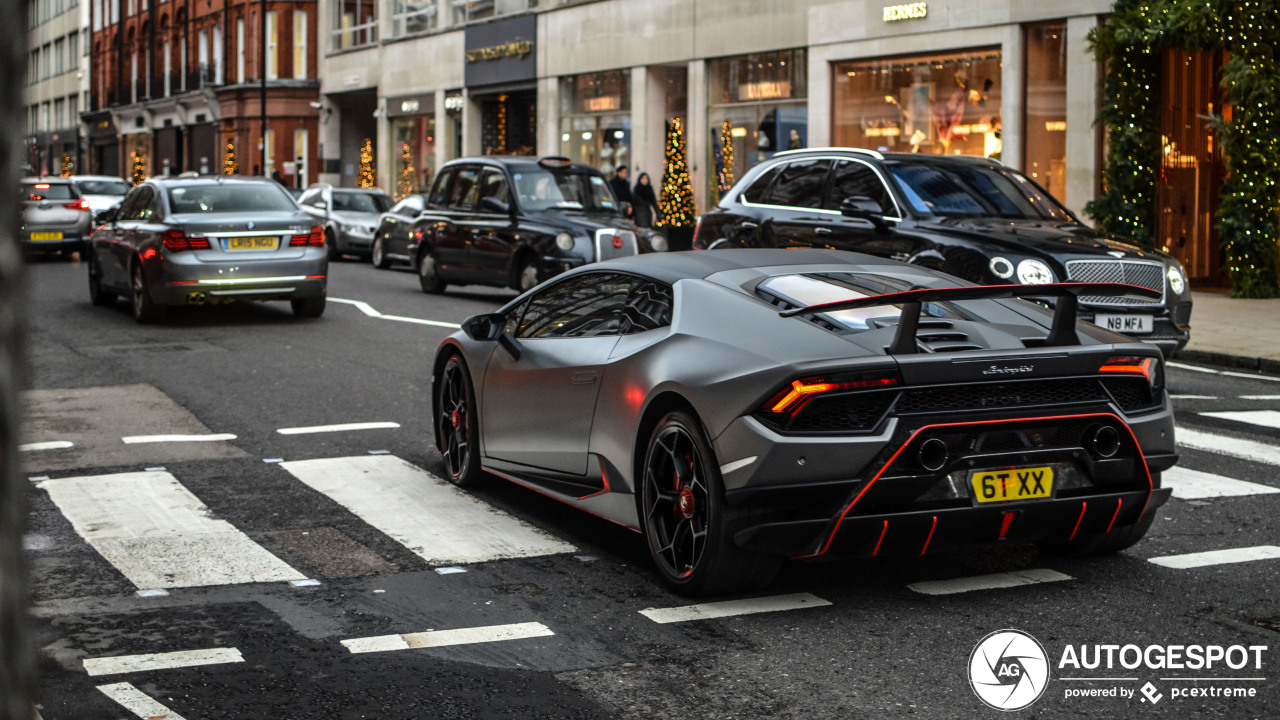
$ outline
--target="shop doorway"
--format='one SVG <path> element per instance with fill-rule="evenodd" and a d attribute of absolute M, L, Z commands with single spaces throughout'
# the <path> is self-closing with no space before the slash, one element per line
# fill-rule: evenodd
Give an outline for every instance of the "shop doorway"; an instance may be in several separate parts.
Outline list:
<path fill-rule="evenodd" d="M 486 155 L 536 155 L 537 94 L 535 89 L 475 97 L 481 109 L 481 152 Z"/>

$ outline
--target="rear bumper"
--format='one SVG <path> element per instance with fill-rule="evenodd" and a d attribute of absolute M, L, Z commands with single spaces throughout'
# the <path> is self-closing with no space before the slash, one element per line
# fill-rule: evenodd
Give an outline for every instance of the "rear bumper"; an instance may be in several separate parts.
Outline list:
<path fill-rule="evenodd" d="M 34 251 L 48 251 L 81 250 L 87 247 L 87 234 L 64 231 L 62 240 L 31 240 L 29 231 L 23 231 L 19 237 L 19 244 L 24 249 Z"/>
<path fill-rule="evenodd" d="M 166 305 L 176 305 L 238 300 L 283 300 L 325 296 L 327 291 L 327 263 L 323 247 L 308 247 L 300 258 L 244 262 L 209 263 L 179 254 L 177 258 L 167 255 L 147 267 L 149 284 L 155 302 Z"/>
<path fill-rule="evenodd" d="M 346 228 L 340 234 L 338 241 L 339 249 L 345 252 L 371 252 L 374 240 L 374 232 L 356 228 Z"/>

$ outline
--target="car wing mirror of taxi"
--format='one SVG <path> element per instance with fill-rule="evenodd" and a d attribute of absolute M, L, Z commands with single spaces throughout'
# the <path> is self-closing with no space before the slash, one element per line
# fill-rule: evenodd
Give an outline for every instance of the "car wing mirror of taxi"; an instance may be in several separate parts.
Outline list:
<path fill-rule="evenodd" d="M 502 214 L 511 214 L 511 208 L 510 204 L 494 197 L 485 197 L 480 200 L 480 208 L 487 212 Z"/>
<path fill-rule="evenodd" d="M 846 217 L 870 221 L 878 230 L 888 230 L 888 225 L 883 216 L 883 210 L 878 202 L 868 196 L 851 196 L 845 198 L 840 205 L 841 214 Z"/>
<path fill-rule="evenodd" d="M 501 313 L 490 313 L 473 316 L 465 320 L 462 324 L 463 331 L 470 339 L 478 341 L 495 341 L 517 361 L 522 356 L 522 346 L 506 329 L 506 316 Z"/>
<path fill-rule="evenodd" d="M 632 204 L 624 201 L 619 203 L 620 210 L 623 216 L 628 217 L 628 218 L 633 217 L 633 209 Z"/>

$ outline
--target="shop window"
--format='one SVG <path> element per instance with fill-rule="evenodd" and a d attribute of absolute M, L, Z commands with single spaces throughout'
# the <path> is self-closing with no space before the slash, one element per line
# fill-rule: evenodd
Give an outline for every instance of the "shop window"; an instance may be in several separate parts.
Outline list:
<path fill-rule="evenodd" d="M 878 175 L 870 166 L 858 161 L 850 160 L 840 160 L 836 166 L 828 199 L 824 207 L 831 210 L 839 210 L 841 202 L 846 198 L 859 196 L 871 198 L 879 204 L 882 212 L 888 215 L 897 215 L 895 207 L 887 189 Z"/>
<path fill-rule="evenodd" d="M 835 63 L 832 126 L 835 145 L 901 152 L 936 154 L 962 154 L 999 158 L 1001 150 L 1001 52 L 996 48 L 969 51 Z"/>
<path fill-rule="evenodd" d="M 780 173 L 770 189 L 765 204 L 803 208 L 817 208 L 821 206 L 823 188 L 830 168 L 830 160 L 825 159 L 790 162 Z"/>
<path fill-rule="evenodd" d="M 333 4 L 335 14 L 332 33 L 332 48 L 338 50 L 377 43 L 377 0 L 335 0 Z"/>
<path fill-rule="evenodd" d="M 435 0 L 393 0 L 393 35 L 399 37 L 427 32 L 435 29 L 437 23 L 438 9 Z"/>
<path fill-rule="evenodd" d="M 572 160 L 593 166 L 607 174 L 612 174 L 617 168 L 631 164 L 630 72 L 625 71 L 610 71 L 561 78 L 561 153 Z"/>
<path fill-rule="evenodd" d="M 1067 67 L 1065 22 L 1053 22 L 1025 26 L 1026 82 L 1025 106 L 1026 114 L 1023 166 L 1024 172 L 1059 200 L 1065 196 L 1066 159 L 1066 77 Z"/>
<path fill-rule="evenodd" d="M 392 125 L 395 171 L 393 182 L 399 195 L 400 188 L 406 188 L 410 193 L 425 192 L 430 188 L 433 177 L 435 164 L 435 121 L 433 115 L 394 117 Z M 408 164 L 405 155 L 406 148 L 408 152 Z"/>
<path fill-rule="evenodd" d="M 453 14 L 452 23 L 461 24 L 525 11 L 537 7 L 537 0 L 452 0 Z"/>

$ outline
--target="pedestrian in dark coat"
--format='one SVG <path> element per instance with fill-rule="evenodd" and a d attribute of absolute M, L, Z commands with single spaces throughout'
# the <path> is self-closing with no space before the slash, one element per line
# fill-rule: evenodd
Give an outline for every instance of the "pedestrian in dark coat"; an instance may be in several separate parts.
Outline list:
<path fill-rule="evenodd" d="M 628 181 L 628 167 L 624 165 L 617 168 L 615 177 L 609 180 L 610 185 L 616 198 L 620 202 L 631 204 L 633 201 L 631 190 Z"/>
<path fill-rule="evenodd" d="M 661 217 L 661 210 L 648 174 L 640 173 L 632 193 L 634 199 L 633 204 L 634 219 L 637 226 L 647 228 L 652 227 Z"/>

